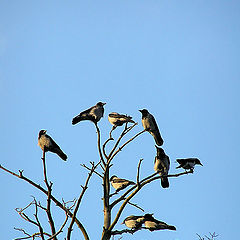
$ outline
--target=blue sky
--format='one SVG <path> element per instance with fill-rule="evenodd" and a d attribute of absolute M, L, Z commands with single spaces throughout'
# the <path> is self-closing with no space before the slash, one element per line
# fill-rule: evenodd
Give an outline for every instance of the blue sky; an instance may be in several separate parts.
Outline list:
<path fill-rule="evenodd" d="M 58 199 L 70 200 L 78 196 L 88 174 L 79 164 L 97 160 L 96 133 L 93 123 L 82 122 L 75 126 L 71 125 L 71 118 L 99 101 L 106 102 L 105 116 L 99 123 L 103 140 L 107 137 L 111 127 L 107 119 L 107 114 L 114 111 L 131 115 L 139 124 L 129 136 L 142 130 L 140 109 L 146 108 L 155 116 L 164 140 L 163 147 L 171 160 L 170 173 L 177 173 L 175 159 L 181 157 L 199 157 L 204 166 L 196 168 L 195 174 L 170 180 L 170 188 L 163 190 L 157 181 L 148 186 L 132 201 L 139 204 L 147 212 L 155 213 L 156 218 L 176 226 L 177 232 L 164 231 L 150 232 L 145 230 L 137 232 L 132 236 L 124 234 L 122 239 L 150 239 L 183 240 L 197 239 L 196 232 L 202 235 L 215 231 L 220 235 L 217 239 L 235 239 L 238 233 L 239 221 L 239 181 L 238 177 L 239 161 L 239 122 L 240 32 L 240 1 L 226 1 L 221 0 L 201 1 L 159 1 L 27 1 L 0 1 L 0 74 L 1 138 L 1 159 L 0 164 L 14 171 L 23 169 L 26 176 L 43 185 L 41 151 L 37 144 L 37 137 L 40 129 L 47 129 L 50 134 L 68 155 L 68 161 L 64 162 L 49 152 L 47 159 L 49 179 L 54 183 L 53 192 Z M 13 239 L 22 235 L 13 227 L 25 228 L 30 232 L 35 231 L 34 227 L 24 223 L 13 209 L 17 207 L 24 207 L 32 200 L 31 195 L 45 203 L 43 196 L 26 183 L 0 171 L 1 193 L 0 207 L 2 217 L 0 239 Z M 132 180 L 136 180 L 136 168 L 140 158 L 144 158 L 141 174 L 142 178 L 152 173 L 155 153 L 154 142 L 150 134 L 146 133 L 138 138 L 122 151 L 115 160 L 111 173 Z M 91 239 L 100 239 L 103 218 L 101 197 L 102 193 L 100 180 L 94 175 L 79 211 L 79 218 L 86 227 Z M 142 213 L 129 205 L 122 215 L 120 221 L 129 215 Z M 60 224 L 64 217 L 57 209 L 54 213 Z M 72 239 L 81 239 L 81 233 L 76 229 Z M 116 229 L 123 229 L 123 225 L 117 224 Z M 119 129 L 114 132 L 115 137 L 120 133 Z"/>

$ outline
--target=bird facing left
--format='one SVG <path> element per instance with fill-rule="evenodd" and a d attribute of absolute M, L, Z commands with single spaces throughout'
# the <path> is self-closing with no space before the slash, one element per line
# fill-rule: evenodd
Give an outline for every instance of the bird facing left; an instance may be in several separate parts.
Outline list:
<path fill-rule="evenodd" d="M 61 149 L 57 144 L 50 136 L 46 134 L 47 130 L 40 130 L 38 138 L 38 144 L 42 150 L 43 151 L 47 152 L 49 151 L 57 154 L 61 159 L 65 161 L 67 160 L 67 156 Z"/>

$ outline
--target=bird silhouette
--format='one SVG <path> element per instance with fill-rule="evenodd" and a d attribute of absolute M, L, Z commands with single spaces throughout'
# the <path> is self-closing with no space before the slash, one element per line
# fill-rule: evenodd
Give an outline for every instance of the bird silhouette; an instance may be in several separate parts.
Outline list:
<path fill-rule="evenodd" d="M 149 132 L 153 137 L 155 141 L 158 146 L 162 146 L 164 141 L 163 140 L 162 138 L 159 130 L 155 119 L 153 115 L 149 113 L 147 109 L 141 109 L 143 110 L 139 110 L 142 114 L 142 124 L 145 130 Z"/>
<path fill-rule="evenodd" d="M 43 151 L 47 152 L 49 151 L 55 153 L 62 159 L 65 161 L 67 160 L 67 156 L 60 148 L 56 143 L 50 136 L 46 134 L 47 130 L 40 130 L 38 138 L 38 144 L 42 150 Z"/>
<path fill-rule="evenodd" d="M 80 113 L 72 119 L 72 124 L 74 125 L 81 121 L 85 120 L 89 120 L 95 123 L 97 123 L 103 116 L 104 114 L 104 110 L 103 106 L 107 103 L 98 102 L 96 105 Z"/>
<path fill-rule="evenodd" d="M 170 162 L 169 158 L 165 153 L 163 149 L 155 145 L 156 149 L 157 149 L 157 153 L 155 158 L 154 169 L 157 173 L 158 171 L 160 176 L 165 175 L 167 175 L 170 167 Z M 168 188 L 169 186 L 169 182 L 167 177 L 161 177 L 161 186 L 164 188 Z"/>

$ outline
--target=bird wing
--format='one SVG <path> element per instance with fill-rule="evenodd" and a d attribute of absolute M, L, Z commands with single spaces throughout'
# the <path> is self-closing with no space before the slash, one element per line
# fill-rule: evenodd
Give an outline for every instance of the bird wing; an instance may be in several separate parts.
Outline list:
<path fill-rule="evenodd" d="M 187 160 L 185 159 L 176 159 L 177 162 L 181 165 L 181 164 L 185 164 Z"/>
<path fill-rule="evenodd" d="M 115 183 L 120 183 L 129 182 L 129 181 L 125 179 L 121 179 L 119 178 L 117 179 L 116 179 L 111 180 Z"/>
<path fill-rule="evenodd" d="M 51 146 L 49 147 L 53 148 L 57 148 L 60 149 L 59 145 L 48 135 L 46 133 L 45 137 L 46 135 L 46 139 L 47 137 L 50 141 Z"/>
<path fill-rule="evenodd" d="M 89 114 L 95 106 L 94 106 L 92 107 L 91 107 L 88 109 L 84 111 L 83 111 L 79 114 L 80 116 Z"/>

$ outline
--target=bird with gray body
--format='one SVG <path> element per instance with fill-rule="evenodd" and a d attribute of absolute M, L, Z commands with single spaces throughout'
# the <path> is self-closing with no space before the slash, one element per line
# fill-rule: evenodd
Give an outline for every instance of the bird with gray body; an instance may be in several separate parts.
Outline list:
<path fill-rule="evenodd" d="M 117 192 L 129 186 L 130 185 L 135 185 L 135 183 L 131 181 L 124 179 L 119 178 L 115 175 L 113 175 L 110 179 L 111 184 L 116 191 Z"/>
<path fill-rule="evenodd" d="M 146 214 L 143 216 L 135 216 L 133 215 L 126 217 L 128 218 L 123 219 L 125 220 L 121 223 L 124 224 L 129 228 L 133 229 L 133 230 L 141 228 L 145 218 L 146 217 L 149 215 L 150 216 L 152 216 L 152 214 Z"/>
<path fill-rule="evenodd" d="M 143 220 L 145 228 L 149 230 L 149 231 L 162 230 L 166 229 L 171 230 L 176 230 L 176 227 L 174 226 L 169 225 L 164 222 L 160 221 L 156 219 L 150 214 L 146 215 L 148 216 L 145 215 L 144 220 Z"/>
<path fill-rule="evenodd" d="M 96 123 L 103 117 L 104 113 L 104 109 L 103 106 L 107 103 L 98 102 L 96 105 L 82 112 L 78 115 L 72 119 L 72 124 L 74 125 L 81 121 L 85 120 L 89 120 L 95 123 Z"/>
<path fill-rule="evenodd" d="M 53 139 L 48 135 L 46 134 L 47 130 L 40 130 L 38 138 L 38 144 L 42 150 L 43 151 L 47 152 L 49 151 L 55 153 L 62 159 L 65 161 L 66 161 L 67 157 L 68 156 L 64 153 L 63 152 Z"/>
<path fill-rule="evenodd" d="M 125 115 L 114 112 L 113 112 L 109 114 L 108 117 L 109 122 L 113 125 L 113 131 L 117 126 L 121 126 L 125 123 L 129 123 L 128 122 L 132 123 L 136 123 L 132 120 L 132 117 L 130 116 Z"/>
<path fill-rule="evenodd" d="M 162 138 L 159 130 L 155 119 L 153 115 L 149 113 L 147 109 L 141 109 L 143 110 L 139 110 L 142 114 L 142 124 L 144 129 L 150 133 L 153 137 L 157 145 L 159 146 L 163 145 L 163 141 L 164 142 Z"/>
<path fill-rule="evenodd" d="M 175 168 L 182 168 L 186 170 L 189 169 L 193 170 L 195 166 L 195 165 L 199 165 L 203 166 L 199 159 L 197 158 L 187 158 L 183 159 L 176 159 L 176 160 L 179 164 L 180 165 Z"/>
<path fill-rule="evenodd" d="M 155 159 L 154 166 L 154 170 L 159 173 L 160 176 L 165 175 L 167 175 L 170 167 L 170 162 L 169 158 L 165 153 L 163 149 L 155 145 L 156 149 L 157 149 L 157 153 Z M 161 186 L 164 188 L 168 188 L 169 186 L 169 182 L 167 177 L 161 177 Z"/>

